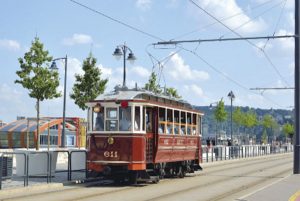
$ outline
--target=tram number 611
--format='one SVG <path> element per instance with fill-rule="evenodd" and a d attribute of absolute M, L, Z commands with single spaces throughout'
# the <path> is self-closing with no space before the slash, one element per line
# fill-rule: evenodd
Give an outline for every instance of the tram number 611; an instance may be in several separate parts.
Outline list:
<path fill-rule="evenodd" d="M 105 151 L 104 153 L 104 157 L 109 158 L 117 158 L 118 156 L 118 152 L 116 151 Z"/>

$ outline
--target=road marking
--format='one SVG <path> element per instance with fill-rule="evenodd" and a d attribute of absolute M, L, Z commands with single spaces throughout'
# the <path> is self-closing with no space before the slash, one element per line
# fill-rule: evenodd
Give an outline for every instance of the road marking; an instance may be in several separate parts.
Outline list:
<path fill-rule="evenodd" d="M 270 184 L 260 188 L 254 191 L 239 198 L 238 197 L 238 201 L 240 199 L 242 200 L 249 196 L 250 196 L 269 187 L 277 183 L 278 183 L 283 180 L 291 176 L 292 175 L 288 175 L 288 176 L 282 178 L 278 180 L 271 183 Z M 297 200 L 292 200 L 295 201 L 299 201 Z"/>
<path fill-rule="evenodd" d="M 300 201 L 300 191 L 297 192 L 290 197 L 289 200 L 290 201 Z"/>

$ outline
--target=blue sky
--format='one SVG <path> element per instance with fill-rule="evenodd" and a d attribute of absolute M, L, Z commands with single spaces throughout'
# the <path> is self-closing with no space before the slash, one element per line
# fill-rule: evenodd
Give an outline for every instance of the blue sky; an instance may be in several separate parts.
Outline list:
<path fill-rule="evenodd" d="M 127 63 L 127 82 L 130 87 L 136 84 L 142 87 L 147 81 L 152 70 L 159 72 L 158 66 L 154 63 L 172 54 L 174 55 L 162 63 L 160 86 L 175 87 L 184 99 L 195 105 L 208 105 L 222 98 L 228 106 L 230 102 L 227 96 L 228 92 L 232 90 L 237 98 L 232 103 L 236 106 L 247 106 L 266 109 L 275 108 L 290 109 L 294 102 L 293 90 L 283 90 L 259 92 L 248 89 L 258 87 L 294 87 L 294 63 L 293 59 L 294 39 L 260 40 L 248 42 L 244 41 L 191 44 L 183 44 L 179 47 L 170 46 L 154 47 L 150 44 L 165 40 L 183 40 L 228 37 L 239 37 L 205 13 L 190 1 L 178 0 L 115 0 L 107 1 L 85 0 L 75 0 L 78 2 L 147 33 L 143 34 L 102 16 L 68 0 L 28 0 L 24 1 L 14 0 L 2 0 L 0 10 L 0 66 L 1 70 L 0 89 L 0 120 L 7 122 L 15 120 L 17 116 L 36 117 L 35 99 L 29 98 L 27 90 L 13 82 L 18 78 L 16 72 L 19 68 L 18 58 L 23 57 L 25 52 L 30 48 L 32 40 L 37 35 L 53 58 L 68 56 L 67 100 L 66 115 L 85 117 L 87 113 L 79 109 L 69 97 L 74 80 L 74 74 L 82 73 L 81 64 L 91 51 L 98 61 L 98 66 L 102 71 L 102 77 L 110 79 L 106 91 L 111 91 L 115 85 L 122 83 L 122 61 L 116 61 L 112 54 L 116 46 L 125 43 L 131 48 L 137 58 L 133 65 Z M 294 33 L 294 0 L 193 0 L 196 4 L 221 21 L 240 35 L 248 36 L 285 35 Z M 62 105 L 63 97 L 41 103 L 41 116 L 62 116 Z M 61 85 L 58 90 L 63 91 L 63 81 L 64 75 L 63 62 L 58 61 Z"/>

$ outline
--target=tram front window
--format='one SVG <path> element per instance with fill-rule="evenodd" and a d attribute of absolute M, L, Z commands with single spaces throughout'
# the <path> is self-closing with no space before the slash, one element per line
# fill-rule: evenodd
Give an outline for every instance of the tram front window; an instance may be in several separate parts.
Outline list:
<path fill-rule="evenodd" d="M 124 108 L 120 107 L 119 110 L 119 117 L 120 121 L 119 130 L 122 131 L 127 131 L 131 130 L 131 109 L 130 107 Z"/>
<path fill-rule="evenodd" d="M 106 131 L 117 131 L 118 129 L 118 125 L 117 112 L 117 108 L 107 108 L 106 111 Z"/>
<path fill-rule="evenodd" d="M 96 112 L 93 112 L 93 130 L 96 131 L 103 131 L 104 129 L 104 108 L 102 107 L 100 107 L 100 110 Z"/>

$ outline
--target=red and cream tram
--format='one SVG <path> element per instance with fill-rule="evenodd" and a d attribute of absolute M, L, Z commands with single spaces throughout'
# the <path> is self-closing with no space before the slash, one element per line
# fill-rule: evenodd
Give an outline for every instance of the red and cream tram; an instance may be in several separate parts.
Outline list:
<path fill-rule="evenodd" d="M 201 169 L 200 162 L 202 162 L 201 143 L 201 125 L 202 113 L 194 109 L 187 102 L 162 95 L 158 95 L 148 91 L 135 89 L 131 90 L 128 89 L 116 88 L 114 92 L 107 94 L 100 95 L 96 100 L 88 103 L 89 109 L 88 118 L 87 147 L 88 153 L 87 162 L 89 175 L 100 175 L 109 177 L 119 182 L 126 180 L 132 183 L 141 180 L 155 179 L 155 181 L 166 176 L 173 176 L 184 177 L 185 173 L 190 173 Z"/>

